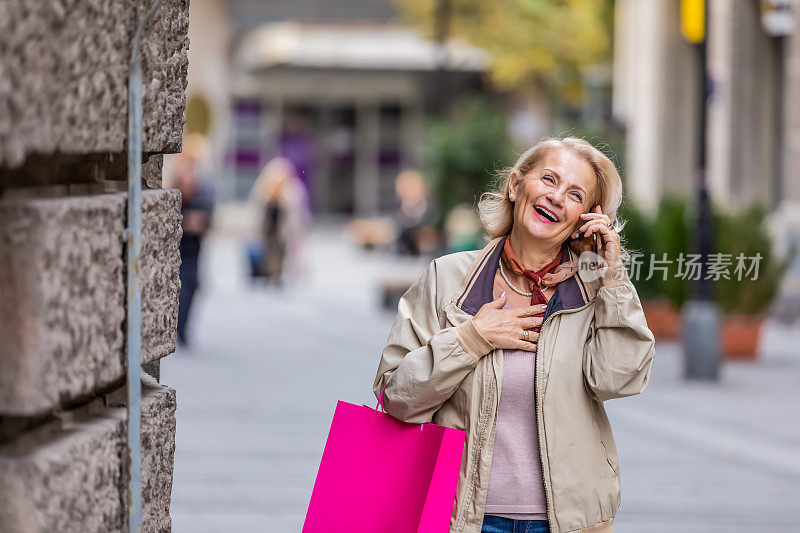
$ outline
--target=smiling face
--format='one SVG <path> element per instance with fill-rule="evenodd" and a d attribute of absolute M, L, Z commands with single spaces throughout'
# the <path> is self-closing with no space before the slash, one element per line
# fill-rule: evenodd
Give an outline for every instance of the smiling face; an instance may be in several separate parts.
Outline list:
<path fill-rule="evenodd" d="M 551 150 L 538 165 L 523 177 L 516 173 L 509 179 L 509 192 L 513 195 L 514 207 L 514 232 L 522 231 L 522 237 L 542 242 L 547 246 L 557 247 L 571 236 L 583 223 L 580 215 L 591 210 L 597 181 L 592 167 L 582 159 L 566 150 Z"/>

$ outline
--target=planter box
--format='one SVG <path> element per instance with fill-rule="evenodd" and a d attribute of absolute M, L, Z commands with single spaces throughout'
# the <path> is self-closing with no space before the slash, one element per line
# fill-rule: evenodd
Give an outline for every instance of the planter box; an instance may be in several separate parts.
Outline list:
<path fill-rule="evenodd" d="M 653 333 L 656 339 L 678 339 L 681 335 L 681 316 L 670 301 L 661 299 L 643 300 L 642 305 L 648 326 Z"/>
<path fill-rule="evenodd" d="M 723 318 L 721 337 L 723 354 L 726 359 L 748 359 L 753 360 L 757 358 L 762 327 L 765 317 L 764 315 L 730 315 Z"/>

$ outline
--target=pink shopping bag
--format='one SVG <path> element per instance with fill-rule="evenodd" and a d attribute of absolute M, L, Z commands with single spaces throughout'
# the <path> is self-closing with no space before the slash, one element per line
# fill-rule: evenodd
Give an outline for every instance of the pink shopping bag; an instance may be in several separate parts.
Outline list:
<path fill-rule="evenodd" d="M 313 490 L 302 533 L 446 533 L 449 529 L 466 432 L 430 423 L 422 424 L 405 423 L 375 409 L 338 401 Z"/>

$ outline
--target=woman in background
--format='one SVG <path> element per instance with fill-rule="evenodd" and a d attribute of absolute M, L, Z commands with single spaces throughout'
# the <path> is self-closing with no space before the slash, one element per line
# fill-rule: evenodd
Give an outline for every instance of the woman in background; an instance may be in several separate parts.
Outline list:
<path fill-rule="evenodd" d="M 260 264 L 261 274 L 277 286 L 282 285 L 285 265 L 288 259 L 293 265 L 301 263 L 297 259 L 303 239 L 307 233 L 310 225 L 310 212 L 308 208 L 308 196 L 304 186 L 298 177 L 294 165 L 287 159 L 278 156 L 267 163 L 260 174 L 251 191 L 251 198 L 257 202 L 261 210 L 261 229 L 260 233 L 265 252 Z"/>

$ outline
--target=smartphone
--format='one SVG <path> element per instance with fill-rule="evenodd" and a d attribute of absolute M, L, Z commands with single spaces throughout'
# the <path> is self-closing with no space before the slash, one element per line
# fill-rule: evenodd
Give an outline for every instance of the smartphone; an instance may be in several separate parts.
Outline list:
<path fill-rule="evenodd" d="M 592 244 L 593 248 L 592 249 L 595 255 L 599 255 L 599 245 L 597 237 L 597 233 L 595 232 L 596 233 L 592 233 Z M 594 212 L 594 210 L 596 207 L 595 205 L 590 212 Z"/>

